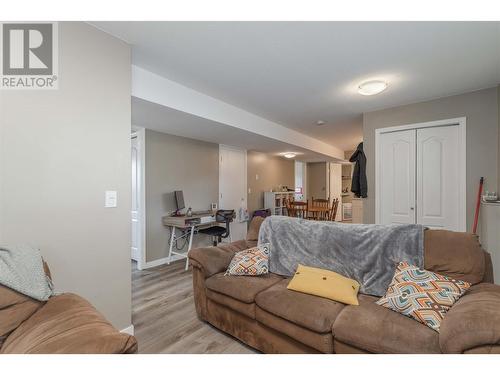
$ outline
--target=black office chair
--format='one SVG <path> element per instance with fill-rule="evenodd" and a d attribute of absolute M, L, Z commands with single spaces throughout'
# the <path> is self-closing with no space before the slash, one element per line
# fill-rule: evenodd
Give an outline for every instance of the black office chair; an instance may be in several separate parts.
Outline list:
<path fill-rule="evenodd" d="M 222 241 L 223 238 L 228 238 L 230 235 L 230 224 L 235 217 L 235 210 L 217 210 L 215 217 L 215 221 L 218 223 L 224 223 L 226 226 L 212 226 L 207 228 L 201 229 L 197 232 L 212 236 L 214 240 L 213 241 L 214 246 L 217 246 L 218 243 Z"/>

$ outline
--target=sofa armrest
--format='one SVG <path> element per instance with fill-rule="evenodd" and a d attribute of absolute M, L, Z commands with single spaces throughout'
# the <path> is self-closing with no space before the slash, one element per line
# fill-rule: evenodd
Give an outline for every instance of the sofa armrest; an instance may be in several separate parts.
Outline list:
<path fill-rule="evenodd" d="M 247 248 L 251 247 L 246 240 L 240 240 L 229 243 L 220 243 L 217 247 L 225 251 L 230 252 L 233 254 L 236 252 L 247 249 Z"/>
<path fill-rule="evenodd" d="M 494 345 L 492 346 L 500 345 L 500 285 L 485 283 L 481 283 L 471 287 L 467 293 L 455 303 L 445 316 L 441 326 L 439 338 L 440 346 L 443 353 L 462 353 L 470 349 L 483 346 Z"/>
<path fill-rule="evenodd" d="M 204 277 L 207 278 L 215 274 L 226 270 L 234 254 L 234 251 L 217 247 L 206 247 L 202 248 L 197 248 L 190 250 L 189 254 L 190 264 L 195 268 L 200 269 Z"/>
<path fill-rule="evenodd" d="M 80 354 L 99 354 L 132 353 L 137 352 L 137 342 L 134 337 L 116 330 L 88 301 L 77 295 L 70 293 L 53 296 L 41 308 L 9 335 L 1 349 L 1 353 L 10 354 L 18 353 L 47 354 L 65 353 Z"/>
<path fill-rule="evenodd" d="M 484 254 L 485 264 L 485 270 L 482 282 L 485 283 L 494 283 L 494 275 L 492 261 L 491 254 L 483 249 Z"/>

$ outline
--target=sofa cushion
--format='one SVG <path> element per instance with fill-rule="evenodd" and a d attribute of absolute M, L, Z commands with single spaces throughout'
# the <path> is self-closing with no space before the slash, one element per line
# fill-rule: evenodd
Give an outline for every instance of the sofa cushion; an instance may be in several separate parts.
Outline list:
<path fill-rule="evenodd" d="M 333 343 L 334 351 L 335 354 L 371 354 L 371 353 L 365 350 L 346 344 L 335 339 L 334 339 Z"/>
<path fill-rule="evenodd" d="M 247 232 L 246 241 L 258 241 L 258 238 L 260 227 L 265 218 L 258 216 L 254 216 L 251 221 Z"/>
<path fill-rule="evenodd" d="M 330 333 L 334 321 L 345 305 L 332 300 L 286 289 L 290 279 L 285 279 L 258 294 L 256 298 L 256 304 L 262 309 L 276 316 L 318 333 Z"/>
<path fill-rule="evenodd" d="M 216 302 L 221 305 L 228 307 L 233 310 L 238 312 L 252 319 L 255 319 L 255 303 L 246 303 L 239 300 L 220 293 L 214 291 L 206 288 L 206 297 L 211 300 Z"/>
<path fill-rule="evenodd" d="M 246 303 L 253 303 L 257 294 L 275 284 L 283 279 L 282 277 L 274 274 L 267 274 L 255 277 L 256 276 L 225 276 L 224 273 L 219 273 L 206 279 L 206 284 L 207 289 L 226 295 Z"/>
<path fill-rule="evenodd" d="M 265 218 L 260 216 L 254 216 L 251 221 L 247 232 L 246 242 L 248 247 L 252 247 L 257 246 L 258 242 L 258 238 L 260 227 Z"/>
<path fill-rule="evenodd" d="M 265 329 L 278 332 L 278 333 L 290 338 L 322 353 L 333 353 L 333 338 L 331 332 L 323 333 L 315 332 L 277 316 L 264 310 L 258 306 L 256 306 L 255 313 L 256 319 Z"/>
<path fill-rule="evenodd" d="M 470 233 L 455 232 L 446 230 L 429 230 L 424 231 L 424 269 L 460 280 L 475 284 L 482 282 L 485 272 L 485 256 L 480 244 L 477 236 Z"/>
<path fill-rule="evenodd" d="M 346 306 L 340 313 L 333 325 L 333 334 L 336 340 L 373 353 L 392 353 L 396 354 L 409 353 L 415 354 L 440 353 L 439 338 L 438 332 L 412 319 L 380 306 L 376 304 L 377 297 L 360 294 L 358 297 L 360 306 Z"/>
<path fill-rule="evenodd" d="M 137 343 L 134 337 L 117 331 L 92 305 L 82 298 L 76 295 L 67 293 L 53 297 L 42 307 L 27 320 L 20 325 L 14 332 L 9 335 L 2 348 L 0 353 L 93 353 L 97 354 L 104 353 L 128 353 L 137 351 Z"/>

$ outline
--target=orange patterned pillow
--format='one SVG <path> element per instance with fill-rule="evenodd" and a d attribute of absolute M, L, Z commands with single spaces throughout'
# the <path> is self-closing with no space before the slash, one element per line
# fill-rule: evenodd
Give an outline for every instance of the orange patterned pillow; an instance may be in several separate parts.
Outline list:
<path fill-rule="evenodd" d="M 225 275 L 242 276 L 257 276 L 269 273 L 269 244 L 264 244 L 245 250 L 236 252 L 225 274 Z"/>
<path fill-rule="evenodd" d="M 397 266 L 394 276 L 385 295 L 375 303 L 407 316 L 439 332 L 441 323 L 446 313 L 459 298 L 470 288 L 470 284 L 464 281 L 456 280 L 442 275 L 418 268 L 405 262 L 400 262 Z"/>

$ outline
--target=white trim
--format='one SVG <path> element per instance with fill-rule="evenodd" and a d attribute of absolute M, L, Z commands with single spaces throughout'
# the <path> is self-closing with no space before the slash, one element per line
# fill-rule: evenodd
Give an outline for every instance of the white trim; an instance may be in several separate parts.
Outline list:
<path fill-rule="evenodd" d="M 466 117 L 454 118 L 420 123 L 408 124 L 397 126 L 375 129 L 375 223 L 381 223 L 380 194 L 380 185 L 381 183 L 379 174 L 381 169 L 379 164 L 381 163 L 380 156 L 380 135 L 385 133 L 433 127 L 448 126 L 459 126 L 459 147 L 460 151 L 459 170 L 459 198 L 462 203 L 459 208 L 459 213 L 460 231 L 466 231 L 466 182 L 467 182 L 466 175 Z"/>
<path fill-rule="evenodd" d="M 162 258 L 147 262 L 143 263 L 142 270 L 151 268 L 159 266 L 166 264 L 168 264 L 168 262 L 169 256 Z M 175 255 L 172 255 L 170 263 L 179 260 L 183 260 L 187 258 L 177 255 L 173 254 Z"/>
<path fill-rule="evenodd" d="M 135 328 L 134 330 L 134 325 L 132 324 L 127 327 L 121 330 L 120 329 L 120 333 L 125 333 L 133 336 L 134 334 Z"/>
<path fill-rule="evenodd" d="M 428 122 L 407 124 L 390 127 L 379 128 L 375 130 L 376 135 L 380 134 L 385 133 L 422 128 L 444 126 L 457 125 L 465 127 L 466 121 L 466 117 L 459 117 L 461 118 L 456 118 L 440 120 L 432 121 Z"/>
<path fill-rule="evenodd" d="M 137 267 L 140 271 L 147 267 L 146 256 L 146 208 L 145 185 L 145 150 L 146 146 L 145 137 L 145 128 L 140 127 L 136 127 L 137 130 L 132 133 L 130 137 L 137 136 L 138 157 L 139 165 L 138 163 L 139 182 L 138 193 L 140 198 L 139 205 L 139 214 L 138 218 L 140 223 L 139 226 L 139 235 L 140 239 L 139 242 L 140 246 L 139 251 L 140 255 L 139 260 L 137 263 Z"/>

